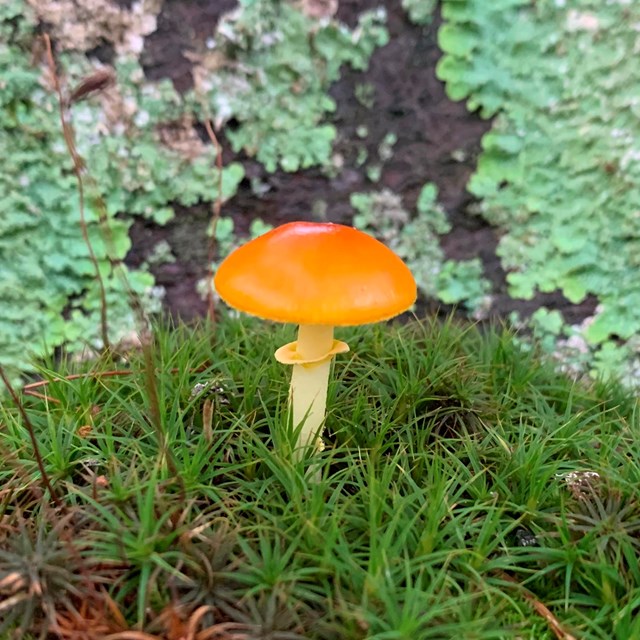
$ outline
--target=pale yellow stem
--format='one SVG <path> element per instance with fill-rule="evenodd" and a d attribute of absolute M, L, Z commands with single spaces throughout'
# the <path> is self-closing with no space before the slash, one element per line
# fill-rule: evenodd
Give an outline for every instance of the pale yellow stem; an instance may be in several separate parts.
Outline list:
<path fill-rule="evenodd" d="M 322 450 L 322 441 L 320 435 L 325 416 L 329 374 L 334 354 L 348 351 L 348 346 L 344 343 L 333 339 L 333 327 L 325 325 L 299 325 L 298 340 L 282 347 L 275 354 L 276 359 L 283 363 L 293 365 L 290 393 L 294 429 L 299 429 L 299 435 L 295 451 L 294 459 L 298 460 L 302 458 L 307 447 L 312 446 L 316 450 Z"/>
<path fill-rule="evenodd" d="M 296 350 L 301 359 L 310 361 L 322 358 L 332 350 L 333 346 L 333 334 L 334 330 L 333 326 L 325 325 L 312 325 L 300 324 L 298 330 L 298 337 Z"/>
<path fill-rule="evenodd" d="M 301 457 L 308 446 L 313 445 L 318 449 L 322 448 L 321 429 L 325 416 L 328 384 L 332 355 L 327 355 L 333 347 L 333 327 L 321 325 L 300 325 L 298 333 L 297 352 L 305 360 L 314 360 L 326 356 L 320 361 L 307 364 L 293 364 L 290 394 L 294 428 L 300 429 L 296 450 L 296 458 Z"/>

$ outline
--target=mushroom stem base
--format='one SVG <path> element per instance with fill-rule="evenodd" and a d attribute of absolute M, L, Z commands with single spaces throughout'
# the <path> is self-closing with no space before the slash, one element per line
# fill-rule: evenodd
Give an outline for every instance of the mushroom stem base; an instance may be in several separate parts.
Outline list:
<path fill-rule="evenodd" d="M 332 357 L 328 357 L 322 362 L 311 365 L 293 365 L 290 392 L 290 399 L 292 407 L 293 428 L 300 429 L 294 454 L 294 459 L 298 460 L 302 458 L 307 447 L 313 445 L 313 450 L 322 450 L 323 445 L 320 433 L 325 416 L 329 374 L 331 365 Z"/>

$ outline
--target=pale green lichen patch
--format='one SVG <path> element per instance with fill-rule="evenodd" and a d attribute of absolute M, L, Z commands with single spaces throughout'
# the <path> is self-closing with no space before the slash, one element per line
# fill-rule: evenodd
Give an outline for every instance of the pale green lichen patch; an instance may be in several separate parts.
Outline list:
<path fill-rule="evenodd" d="M 601 306 L 582 334 L 589 344 L 598 345 L 612 338 L 629 339 L 640 330 L 640 279 L 636 276 L 640 265 L 640 191 L 636 188 L 640 177 L 640 102 L 637 89 L 640 73 L 635 54 L 639 45 L 640 6 L 634 3 L 587 1 L 577 3 L 501 0 L 489 3 L 478 0 L 445 0 L 442 11 L 445 22 L 438 35 L 445 54 L 438 67 L 438 74 L 446 83 L 450 98 L 467 99 L 469 107 L 487 117 L 498 114 L 492 131 L 483 139 L 483 150 L 469 188 L 481 200 L 481 215 L 504 231 L 497 251 L 508 274 L 509 291 L 514 298 L 532 298 L 536 292 L 561 291 L 570 302 L 579 303 L 588 293 L 597 296 Z"/>
<path fill-rule="evenodd" d="M 0 77 L 0 149 L 4 158 L 0 181 L 0 363 L 18 369 L 26 367 L 31 356 L 44 356 L 63 343 L 73 350 L 87 346 L 100 348 L 100 304 L 94 268 L 81 232 L 78 186 L 61 130 L 56 96 L 47 73 L 46 60 L 34 65 L 29 51 L 35 39 L 36 18 L 24 3 L 15 0 L 0 9 Z M 88 233 L 105 282 L 110 336 L 115 343 L 133 327 L 129 293 L 142 297 L 148 309 L 157 308 L 161 292 L 153 287 L 153 278 L 147 271 L 128 271 L 121 263 L 131 247 L 128 231 L 135 213 L 163 223 L 173 216 L 173 203 L 188 205 L 217 198 L 215 155 L 211 147 L 200 144 L 184 105 L 169 83 L 146 83 L 136 59 L 122 57 L 116 61 L 117 85 L 70 108 L 78 150 L 88 166 L 84 175 L 85 205 Z M 59 55 L 62 82 L 71 86 L 97 69 L 79 52 Z M 243 175 L 242 166 L 234 164 L 223 169 L 223 200 L 233 194 Z"/>
<path fill-rule="evenodd" d="M 402 6 L 409 16 L 412 22 L 419 24 L 429 24 L 432 20 L 436 5 L 436 0 L 402 0 Z"/>
<path fill-rule="evenodd" d="M 227 128 L 226 134 L 235 151 L 243 150 L 263 163 L 268 171 L 275 171 L 277 167 L 290 171 L 329 163 L 336 131 L 334 126 L 326 122 L 326 115 L 335 110 L 335 102 L 328 94 L 329 85 L 339 78 L 341 65 L 347 64 L 356 69 L 364 70 L 374 49 L 387 43 L 388 37 L 384 10 L 362 13 L 357 28 L 351 29 L 331 18 L 316 19 L 290 3 L 268 0 L 240 0 L 237 10 L 224 15 L 209 43 L 210 49 L 196 57 L 194 102 L 204 116 L 213 116 L 219 126 L 234 120 L 236 126 Z"/>

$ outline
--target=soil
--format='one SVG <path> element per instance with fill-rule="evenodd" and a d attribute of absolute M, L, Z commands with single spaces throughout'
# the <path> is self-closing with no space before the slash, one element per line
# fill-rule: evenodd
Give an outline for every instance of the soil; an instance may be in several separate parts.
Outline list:
<path fill-rule="evenodd" d="M 490 314 L 501 318 L 515 310 L 526 316 L 542 305 L 562 310 L 568 323 L 578 322 L 594 312 L 595 300 L 589 299 L 581 305 L 572 305 L 558 293 L 541 295 L 530 301 L 513 300 L 507 295 L 505 274 L 496 255 L 498 233 L 481 218 L 467 212 L 474 200 L 465 188 L 476 162 L 482 136 L 492 124 L 467 110 L 464 104 L 450 101 L 434 71 L 441 54 L 436 39 L 440 18 L 424 28 L 410 23 L 398 0 L 340 0 L 337 18 L 353 27 L 362 10 L 385 6 L 388 15 L 389 43 L 375 52 L 365 73 L 343 68 L 341 79 L 330 88 L 337 107 L 331 119 L 339 132 L 334 151 L 343 158 L 342 169 L 330 177 L 318 169 L 288 173 L 281 171 L 267 173 L 261 165 L 242 153 L 234 154 L 220 132 L 224 162 L 241 161 L 247 174 L 237 194 L 223 206 L 223 215 L 232 216 L 237 230 L 245 233 L 255 216 L 274 225 L 300 219 L 320 219 L 349 224 L 354 213 L 348 199 L 353 192 L 387 188 L 401 195 L 407 208 L 413 208 L 422 185 L 429 181 L 437 184 L 440 201 L 452 221 L 452 231 L 441 239 L 446 257 L 453 259 L 481 258 L 486 276 L 493 283 L 494 299 Z M 169 243 L 177 260 L 173 262 L 152 268 L 158 284 L 165 288 L 167 310 L 175 317 L 189 320 L 206 313 L 206 307 L 194 287 L 205 274 L 207 259 L 206 229 L 212 212 L 209 205 L 177 209 L 176 218 L 163 228 L 146 221 L 137 221 L 132 230 L 133 248 L 127 260 L 133 266 L 139 265 L 161 239 Z M 235 7 L 235 0 L 166 0 L 156 32 L 147 38 L 142 59 L 148 79 L 170 78 L 179 92 L 192 87 L 191 64 L 184 52 L 204 45 L 222 14 Z M 397 135 L 392 157 L 383 164 L 379 183 L 373 184 L 355 161 L 363 144 L 369 158 L 376 158 L 380 144 L 390 131 Z M 368 88 L 374 108 L 364 107 L 355 95 L 363 86 Z M 420 312 L 450 311 L 435 302 L 424 300 Z M 252 179 L 261 181 L 269 190 L 258 198 L 250 187 Z M 364 140 L 357 136 L 356 129 L 364 124 L 369 132 Z"/>

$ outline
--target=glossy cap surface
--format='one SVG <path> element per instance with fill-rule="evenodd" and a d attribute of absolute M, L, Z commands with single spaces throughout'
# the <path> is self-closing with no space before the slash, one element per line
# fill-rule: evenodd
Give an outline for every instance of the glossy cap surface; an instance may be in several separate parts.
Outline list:
<path fill-rule="evenodd" d="M 219 296 L 235 309 L 266 319 L 299 324 L 356 325 L 386 320 L 404 311 L 414 303 L 417 293 L 415 281 L 409 269 L 399 257 L 378 240 L 351 227 L 329 223 L 294 222 L 278 227 L 238 248 L 221 263 L 215 276 L 214 283 Z"/>

